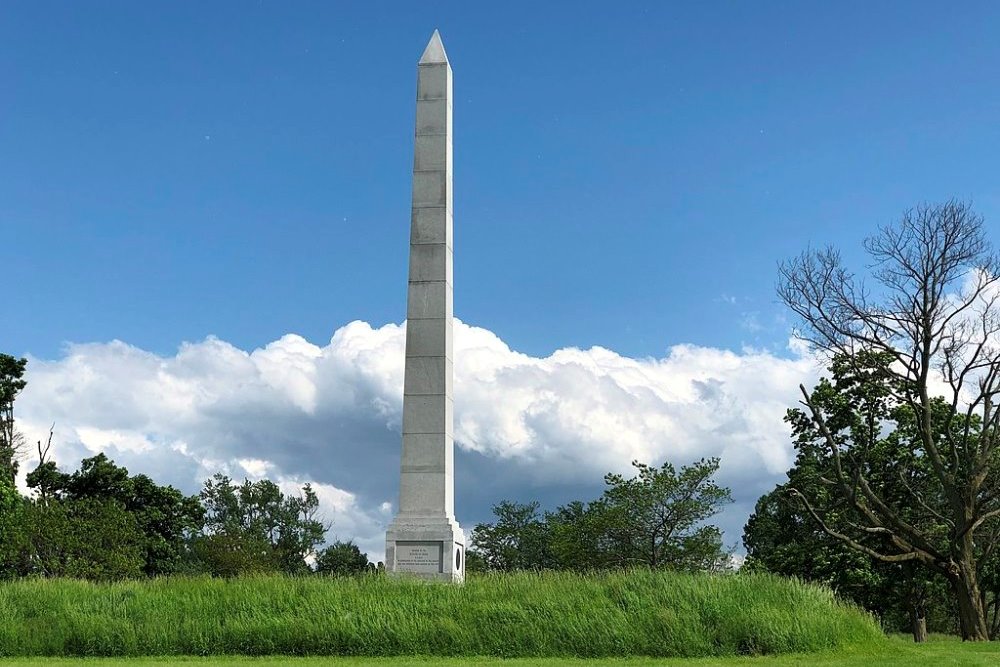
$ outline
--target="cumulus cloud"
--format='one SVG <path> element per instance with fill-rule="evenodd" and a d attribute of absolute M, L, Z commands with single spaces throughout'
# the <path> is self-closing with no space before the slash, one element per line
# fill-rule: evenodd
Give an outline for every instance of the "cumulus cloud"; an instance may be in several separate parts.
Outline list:
<path fill-rule="evenodd" d="M 75 467 L 81 458 L 103 450 L 121 464 L 192 493 L 216 471 L 239 479 L 269 477 L 291 492 L 311 481 L 337 538 L 355 538 L 372 558 L 381 558 L 384 526 L 392 519 L 398 482 L 405 325 L 388 324 L 378 328 L 357 320 L 337 330 L 328 344 L 320 347 L 292 333 L 249 353 L 216 338 L 182 345 L 175 356 L 159 356 L 119 341 L 70 345 L 61 360 L 29 360 L 28 386 L 18 403 L 18 421 L 31 440 L 42 439 L 55 421 L 54 457 L 65 468 Z M 511 350 L 494 332 L 455 321 L 455 364 L 456 509 L 465 528 L 490 517 L 490 505 L 502 499 L 539 500 L 545 505 L 599 496 L 607 471 L 629 472 L 632 459 L 657 464 L 668 458 L 678 466 L 709 455 L 721 457 L 720 481 L 733 487 L 736 502 L 721 518 L 729 542 L 735 542 L 755 499 L 779 480 L 793 461 L 784 414 L 797 399 L 797 384 L 814 382 L 818 364 L 799 347 L 786 358 L 749 348 L 738 352 L 687 345 L 675 345 L 661 358 L 633 359 L 601 347 L 561 349 L 542 359 Z"/>

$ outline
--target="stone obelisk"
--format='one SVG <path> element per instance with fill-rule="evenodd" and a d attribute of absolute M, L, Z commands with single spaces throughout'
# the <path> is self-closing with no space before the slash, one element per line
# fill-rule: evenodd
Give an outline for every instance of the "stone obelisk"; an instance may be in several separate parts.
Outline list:
<path fill-rule="evenodd" d="M 458 582 L 464 580 L 465 556 L 464 535 L 454 516 L 453 363 L 452 71 L 439 35 L 435 30 L 418 64 L 406 338 L 400 494 L 398 513 L 386 534 L 386 567 L 389 572 L 410 574 L 424 578 Z"/>

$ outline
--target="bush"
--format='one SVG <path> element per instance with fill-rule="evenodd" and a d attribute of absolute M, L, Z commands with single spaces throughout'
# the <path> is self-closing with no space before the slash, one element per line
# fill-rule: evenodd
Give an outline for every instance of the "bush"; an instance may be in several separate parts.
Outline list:
<path fill-rule="evenodd" d="M 350 541 L 346 542 L 338 541 L 319 552 L 317 556 L 316 569 L 317 573 L 338 576 L 358 575 L 369 570 L 369 562 L 367 554 L 361 552 L 357 545 Z"/>

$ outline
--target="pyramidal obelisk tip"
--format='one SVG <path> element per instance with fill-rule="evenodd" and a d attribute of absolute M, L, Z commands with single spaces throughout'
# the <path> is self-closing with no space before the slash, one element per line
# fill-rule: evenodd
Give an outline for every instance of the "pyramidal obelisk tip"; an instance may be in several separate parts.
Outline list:
<path fill-rule="evenodd" d="M 419 63 L 424 64 L 448 63 L 448 59 L 439 33 L 436 28 L 424 51 Z"/>

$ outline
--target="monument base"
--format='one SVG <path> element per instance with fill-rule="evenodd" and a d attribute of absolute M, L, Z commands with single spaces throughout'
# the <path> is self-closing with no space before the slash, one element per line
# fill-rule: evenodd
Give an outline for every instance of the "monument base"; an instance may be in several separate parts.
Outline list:
<path fill-rule="evenodd" d="M 465 563 L 465 536 L 457 521 L 448 517 L 422 517 L 399 515 L 388 528 L 386 535 L 385 567 L 387 572 L 394 575 L 412 576 L 417 578 L 460 583 L 464 581 Z"/>

